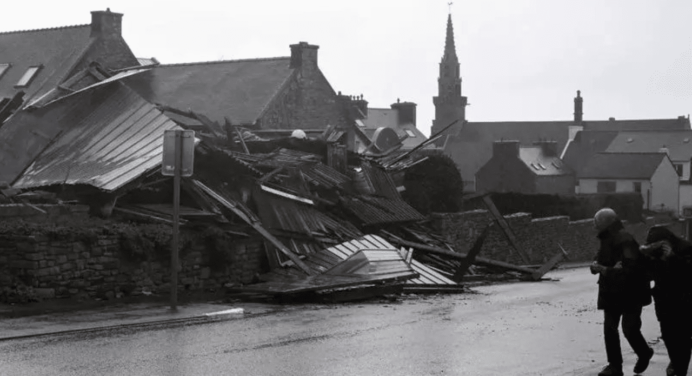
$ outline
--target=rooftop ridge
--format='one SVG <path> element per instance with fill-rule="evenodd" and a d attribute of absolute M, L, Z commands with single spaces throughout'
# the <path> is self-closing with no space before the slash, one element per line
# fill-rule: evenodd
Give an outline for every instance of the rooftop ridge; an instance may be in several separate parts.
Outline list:
<path fill-rule="evenodd" d="M 16 34 L 21 33 L 38 32 L 59 30 L 76 28 L 85 27 L 91 27 L 91 24 L 80 24 L 78 25 L 61 26 L 55 27 L 45 28 L 33 29 L 29 29 L 9 31 L 0 31 L 0 35 Z"/>
<path fill-rule="evenodd" d="M 228 63 L 245 62 L 269 61 L 290 60 L 290 57 L 286 56 L 280 57 L 258 58 L 239 59 L 229 60 L 208 61 L 192 62 L 180 63 L 160 64 L 156 66 L 156 68 L 171 67 L 183 66 L 202 65 L 207 65 Z"/>
<path fill-rule="evenodd" d="M 609 151 L 603 151 L 596 154 L 620 155 L 658 155 L 665 154 L 667 153 L 661 151 L 649 152 L 619 152 L 613 151 L 607 152 Z"/>

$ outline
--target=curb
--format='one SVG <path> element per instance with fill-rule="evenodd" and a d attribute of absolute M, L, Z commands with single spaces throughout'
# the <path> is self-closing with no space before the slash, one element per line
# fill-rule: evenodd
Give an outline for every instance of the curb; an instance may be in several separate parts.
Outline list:
<path fill-rule="evenodd" d="M 66 330 L 5 337 L 0 337 L 0 342 L 60 335 L 82 334 L 119 329 L 147 328 L 151 327 L 169 325 L 195 325 L 241 318 L 245 315 L 243 308 L 236 308 L 227 310 L 180 318 L 160 320 L 136 323 L 129 323 L 88 328 Z M 254 316 L 259 316 L 271 313 L 272 311 L 253 315 Z"/>

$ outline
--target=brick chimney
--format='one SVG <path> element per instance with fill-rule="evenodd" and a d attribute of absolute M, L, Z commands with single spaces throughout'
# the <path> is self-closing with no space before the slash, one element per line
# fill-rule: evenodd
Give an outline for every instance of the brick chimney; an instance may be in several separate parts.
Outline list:
<path fill-rule="evenodd" d="M 577 97 L 574 98 L 574 122 L 577 123 L 581 123 L 583 120 L 583 99 L 580 95 L 580 90 L 577 90 Z"/>
<path fill-rule="evenodd" d="M 123 14 L 111 12 L 109 8 L 105 11 L 92 11 L 91 32 L 90 37 L 120 37 L 122 34 L 122 20 Z"/>
<path fill-rule="evenodd" d="M 291 51 L 291 57 L 290 68 L 311 69 L 317 68 L 318 64 L 318 55 L 317 51 L 320 47 L 316 45 L 311 45 L 306 42 L 300 42 L 297 44 L 290 45 Z"/>
<path fill-rule="evenodd" d="M 511 140 L 507 141 L 502 140 L 500 141 L 494 141 L 493 146 L 493 157 L 500 157 L 504 159 L 515 159 L 519 157 L 519 151 L 520 145 L 519 141 L 515 140 Z"/>
<path fill-rule="evenodd" d="M 542 140 L 540 141 L 536 141 L 532 144 L 535 146 L 540 146 L 544 155 L 547 156 L 556 156 L 557 154 L 557 142 L 555 141 Z"/>
<path fill-rule="evenodd" d="M 416 110 L 417 104 L 412 102 L 401 102 L 397 98 L 397 103 L 391 104 L 391 108 L 398 111 L 398 124 L 400 125 L 412 123 L 412 124 L 416 125 Z"/>

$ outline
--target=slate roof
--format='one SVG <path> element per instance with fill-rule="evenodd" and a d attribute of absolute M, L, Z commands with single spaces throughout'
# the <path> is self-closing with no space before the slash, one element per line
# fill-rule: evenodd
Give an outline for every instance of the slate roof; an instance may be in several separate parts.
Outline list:
<path fill-rule="evenodd" d="M 554 176 L 569 175 L 573 173 L 572 169 L 562 162 L 558 156 L 551 156 L 544 153 L 543 148 L 539 146 L 535 146 L 531 147 L 520 147 L 519 152 L 519 158 L 535 175 L 544 176 Z"/>
<path fill-rule="evenodd" d="M 667 148 L 670 159 L 674 161 L 689 161 L 692 156 L 692 130 L 679 130 L 677 131 L 653 131 L 631 132 L 621 132 L 616 136 L 605 151 L 608 152 L 658 152 L 662 148 Z"/>
<path fill-rule="evenodd" d="M 623 120 L 589 121 L 583 122 L 584 130 L 591 131 L 631 131 L 654 130 L 690 130 L 690 120 L 687 118 L 678 118 L 664 119 L 645 119 Z"/>
<path fill-rule="evenodd" d="M 576 176 L 581 179 L 650 179 L 658 167 L 668 158 L 665 153 L 598 153 L 591 157 L 587 162 L 583 169 Z"/>
<path fill-rule="evenodd" d="M 573 125 L 573 121 L 558 121 L 554 122 L 469 122 L 464 124 L 458 134 L 447 138 L 445 145 L 446 152 L 453 158 L 460 170 L 463 179 L 471 180 L 479 169 L 492 158 L 492 145 L 494 141 L 503 140 L 518 140 L 523 146 L 532 146 L 535 141 L 543 140 L 556 141 L 558 151 L 563 149 L 568 139 L 569 131 L 569 125 Z"/>
<path fill-rule="evenodd" d="M 203 114 L 213 120 L 223 124 L 225 116 L 234 124 L 251 125 L 261 116 L 272 100 L 297 70 L 290 68 L 290 57 L 272 58 L 161 65 L 159 65 L 144 73 L 124 80 L 127 84 L 150 102 L 164 105 L 185 111 L 189 109 Z"/>
<path fill-rule="evenodd" d="M 85 184 L 108 191 L 116 190 L 161 164 L 163 148 L 163 135 L 165 130 L 181 128 L 133 91 L 115 82 L 107 86 L 99 85 L 93 90 L 83 92 L 81 96 L 90 96 L 91 109 L 84 111 L 83 101 L 76 105 L 73 101 L 61 101 L 53 103 L 50 107 L 62 107 L 65 111 L 60 118 L 56 118 L 52 126 L 62 130 L 53 138 L 45 149 L 40 152 L 12 186 L 21 189 L 59 184 Z M 18 121 L 10 126 L 27 128 L 30 133 L 34 124 Z M 8 124 L 4 125 L 0 130 L 4 131 Z"/>
<path fill-rule="evenodd" d="M 575 136 L 574 140 L 568 145 L 562 158 L 562 160 L 576 172 L 578 173 L 585 165 L 592 156 L 597 153 L 604 152 L 618 133 L 617 131 L 579 131 Z"/>
<path fill-rule="evenodd" d="M 91 26 L 87 24 L 53 28 L 6 32 L 0 33 L 0 64 L 7 63 L 11 64 L 10 68 L 0 77 L 0 97 L 10 97 L 20 90 L 26 91 L 25 100 L 48 91 L 65 79 L 86 52 L 93 42 L 90 38 Z M 14 87 L 30 66 L 43 65 L 31 83 L 26 88 L 18 88 Z"/>
<path fill-rule="evenodd" d="M 362 128 L 368 137 L 372 138 L 373 135 L 376 129 L 380 127 L 386 127 L 394 129 L 399 137 L 409 136 L 403 141 L 403 149 L 410 149 L 424 142 L 427 138 L 413 123 L 399 124 L 398 111 L 390 108 L 368 108 L 368 112 L 367 117 L 361 120 L 365 126 Z M 411 131 L 415 136 L 414 138 L 407 134 L 407 130 Z"/>

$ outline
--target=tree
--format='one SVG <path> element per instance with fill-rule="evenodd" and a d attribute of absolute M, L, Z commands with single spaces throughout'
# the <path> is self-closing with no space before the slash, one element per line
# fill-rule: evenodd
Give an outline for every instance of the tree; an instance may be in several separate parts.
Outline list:
<path fill-rule="evenodd" d="M 425 161 L 406 169 L 403 185 L 407 189 L 401 194 L 406 202 L 423 214 L 428 214 L 434 212 L 444 213 L 457 212 L 462 209 L 463 181 L 454 161 L 448 156 L 440 154 L 430 155 Z"/>

